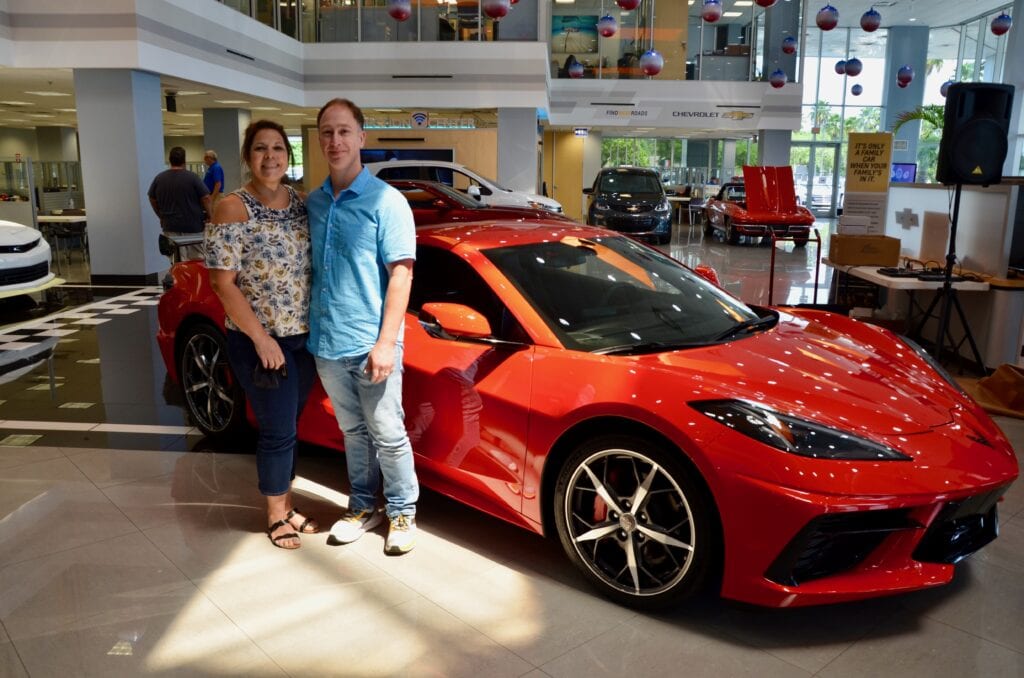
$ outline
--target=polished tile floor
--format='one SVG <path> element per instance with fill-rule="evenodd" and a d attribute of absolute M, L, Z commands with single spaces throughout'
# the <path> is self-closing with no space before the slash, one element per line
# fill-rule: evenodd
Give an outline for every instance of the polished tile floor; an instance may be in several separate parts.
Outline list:
<path fill-rule="evenodd" d="M 558 544 L 474 512 L 426 490 L 420 502 L 418 547 L 401 559 L 383 555 L 383 531 L 345 547 L 328 547 L 323 536 L 306 537 L 297 553 L 272 548 L 261 531 L 264 521 L 249 438 L 214 445 L 189 426 L 154 345 L 156 289 L 70 288 L 55 290 L 47 299 L 0 302 L 0 342 L 28 351 L 40 331 L 57 342 L 52 387 L 44 363 L 0 386 L 0 676 L 590 676 L 924 676 L 1023 676 L 1024 665 L 1024 483 L 1015 483 L 1001 507 L 1001 538 L 961 566 L 954 584 L 941 589 L 845 605 L 789 610 L 759 609 L 707 597 L 666 613 L 640 614 L 595 596 L 562 555 Z M 687 239 L 684 231 L 668 249 L 682 261 L 715 265 L 726 287 L 750 302 L 766 302 L 769 247 Z M 303 448 L 296 483 L 300 506 L 329 525 L 347 502 L 343 458 L 329 451 Z M 775 302 L 806 303 L 813 296 L 813 246 L 794 252 L 790 244 L 777 250 Z M 1024 450 L 1024 420 L 997 419 L 1018 450 Z"/>

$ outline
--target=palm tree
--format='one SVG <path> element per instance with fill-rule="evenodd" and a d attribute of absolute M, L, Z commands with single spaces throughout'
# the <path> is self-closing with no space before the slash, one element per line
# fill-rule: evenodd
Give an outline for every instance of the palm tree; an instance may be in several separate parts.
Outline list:
<path fill-rule="evenodd" d="M 915 121 L 919 121 L 931 126 L 932 129 L 927 131 L 941 130 L 944 124 L 944 106 L 936 105 L 923 105 L 911 110 L 900 113 L 897 117 L 892 130 L 895 133 L 905 124 Z"/>

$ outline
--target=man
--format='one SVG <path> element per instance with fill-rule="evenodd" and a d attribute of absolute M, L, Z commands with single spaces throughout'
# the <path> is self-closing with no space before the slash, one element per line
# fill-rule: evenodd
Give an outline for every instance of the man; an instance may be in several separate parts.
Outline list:
<path fill-rule="evenodd" d="M 395 556 L 413 549 L 416 534 L 415 515 L 419 487 L 402 407 L 402 337 L 404 316 L 410 293 L 415 252 L 415 229 L 412 212 L 402 194 L 363 168 L 359 153 L 365 142 L 363 113 L 352 101 L 334 98 L 321 109 L 317 118 L 319 144 L 329 167 L 329 177 L 308 198 L 313 277 L 309 320 L 310 324 L 309 350 L 316 356 L 318 373 L 331 402 L 344 437 L 351 492 L 348 510 L 330 531 L 334 542 L 351 543 L 380 522 L 382 516 L 376 509 L 376 497 L 382 474 L 386 511 L 390 524 L 384 552 Z"/>
<path fill-rule="evenodd" d="M 217 202 L 223 191 L 224 185 L 224 174 L 223 169 L 218 161 L 216 152 L 211 149 L 207 149 L 204 154 L 203 162 L 207 167 L 203 180 L 203 182 L 209 192 L 211 205 L 215 207 Z"/>
<path fill-rule="evenodd" d="M 162 232 L 170 236 L 193 235 L 202 235 L 204 228 L 204 211 L 206 215 L 212 214 L 212 206 L 208 190 L 198 176 L 185 168 L 186 156 L 184 148 L 177 146 L 171 149 L 169 153 L 170 168 L 160 173 L 154 178 L 148 191 L 149 200 L 160 221 Z M 203 248 L 201 244 L 180 247 L 180 256 L 184 259 L 203 258 Z M 172 262 L 177 259 L 172 255 Z"/>

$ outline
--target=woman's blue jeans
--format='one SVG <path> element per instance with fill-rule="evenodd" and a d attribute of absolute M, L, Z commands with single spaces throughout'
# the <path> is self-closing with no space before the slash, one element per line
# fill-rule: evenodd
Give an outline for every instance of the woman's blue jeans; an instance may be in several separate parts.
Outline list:
<path fill-rule="evenodd" d="M 383 492 L 387 514 L 391 519 L 398 515 L 415 516 L 419 487 L 414 466 L 412 447 L 405 428 L 402 404 L 402 349 L 396 346 L 396 366 L 388 378 L 374 385 L 365 371 L 367 355 L 335 359 L 315 358 L 321 382 L 332 403 L 339 426 L 343 434 L 351 491 L 348 509 L 357 511 L 374 510 L 381 477 L 383 473 Z"/>
<path fill-rule="evenodd" d="M 315 379 L 315 366 L 312 355 L 306 349 L 307 333 L 281 338 L 275 337 L 285 357 L 287 377 L 279 379 L 277 388 L 266 388 L 253 385 L 253 371 L 260 362 L 252 340 L 241 331 L 227 330 L 228 357 L 234 374 L 244 391 L 258 423 L 257 461 L 258 487 L 262 495 L 273 496 L 287 494 L 294 476 L 297 442 L 297 421 Z"/>

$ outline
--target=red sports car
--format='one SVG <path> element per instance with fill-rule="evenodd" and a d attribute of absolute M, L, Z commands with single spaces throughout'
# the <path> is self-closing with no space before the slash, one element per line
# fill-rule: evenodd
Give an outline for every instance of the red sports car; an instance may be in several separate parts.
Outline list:
<path fill-rule="evenodd" d="M 470 506 L 539 533 L 558 536 L 569 558 L 600 591 L 621 603 L 646 608 L 676 602 L 711 584 L 725 597 L 771 607 L 831 603 L 935 586 L 951 581 L 955 564 L 996 537 L 996 503 L 1019 473 L 1014 452 L 996 425 L 925 353 L 887 330 L 824 311 L 748 306 L 668 256 L 615 232 L 558 221 L 479 223 L 419 228 L 414 288 L 405 323 L 405 413 L 422 483 Z M 182 385 L 192 417 L 209 434 L 221 433 L 244 420 L 244 401 L 225 360 L 223 313 L 201 262 L 186 262 L 171 269 L 172 284 L 160 300 L 158 340 L 168 371 Z M 329 401 L 317 386 L 301 418 L 300 437 L 313 444 L 343 448 Z"/>
<path fill-rule="evenodd" d="M 788 166 L 776 167 L 761 167 L 743 166 L 744 181 L 724 184 L 715 197 L 708 200 L 704 208 L 704 227 L 706 235 L 711 236 L 716 229 L 724 232 L 726 241 L 730 244 L 737 244 L 741 236 L 764 237 L 774 233 L 778 236 L 793 237 L 797 247 L 805 246 L 809 236 L 810 227 L 814 222 L 814 216 L 807 208 L 798 205 L 792 178 L 792 168 Z"/>
<path fill-rule="evenodd" d="M 516 219 L 535 220 L 542 219 L 572 221 L 567 217 L 555 214 L 548 210 L 523 207 L 489 206 L 466 196 L 458 191 L 438 182 L 415 180 L 387 180 L 389 184 L 398 189 L 407 199 L 412 209 L 417 227 L 443 223 L 465 222 L 487 220 L 512 220 Z"/>

